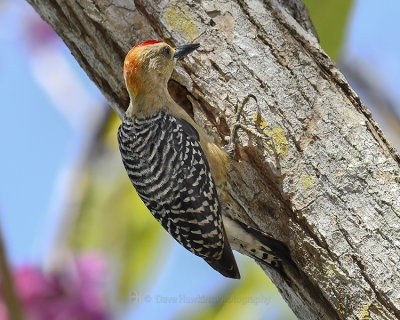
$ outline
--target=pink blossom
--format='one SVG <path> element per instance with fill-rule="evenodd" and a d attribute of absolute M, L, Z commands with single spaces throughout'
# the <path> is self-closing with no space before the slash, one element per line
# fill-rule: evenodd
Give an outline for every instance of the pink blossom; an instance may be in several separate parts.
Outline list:
<path fill-rule="evenodd" d="M 30 266 L 26 266 L 18 268 L 13 271 L 14 286 L 23 308 L 24 319 L 31 320 L 106 320 L 110 318 L 105 297 L 104 282 L 106 271 L 106 267 L 104 261 L 96 256 L 85 256 L 78 259 L 67 268 L 57 272 L 45 273 L 39 268 Z M 0 294 L 0 320 L 8 320 L 6 307 Z"/>

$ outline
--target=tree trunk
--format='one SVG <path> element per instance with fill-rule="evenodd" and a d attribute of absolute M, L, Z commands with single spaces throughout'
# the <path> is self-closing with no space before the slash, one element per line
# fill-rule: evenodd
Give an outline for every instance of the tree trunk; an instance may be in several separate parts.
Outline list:
<path fill-rule="evenodd" d="M 306 10 L 300 0 L 243 0 L 235 1 L 187 0 L 183 1 L 119 0 L 27 0 L 63 39 L 82 67 L 102 91 L 115 111 L 121 116 L 128 105 L 128 95 L 125 89 L 122 72 L 124 56 L 132 46 L 144 40 L 161 39 L 172 45 L 187 43 L 197 37 L 202 48 L 183 61 L 174 73 L 169 85 L 173 96 L 220 145 L 225 145 L 237 118 L 236 111 L 245 102 L 240 118 L 241 123 L 260 133 L 256 136 L 239 129 L 235 157 L 230 166 L 229 181 L 231 195 L 245 208 L 248 217 L 241 217 L 243 221 L 251 220 L 257 228 L 271 234 L 289 247 L 292 259 L 300 270 L 291 287 L 284 284 L 278 275 L 268 272 L 299 319 L 400 319 L 400 313 L 400 158 L 371 117 L 369 112 L 319 45 Z"/>

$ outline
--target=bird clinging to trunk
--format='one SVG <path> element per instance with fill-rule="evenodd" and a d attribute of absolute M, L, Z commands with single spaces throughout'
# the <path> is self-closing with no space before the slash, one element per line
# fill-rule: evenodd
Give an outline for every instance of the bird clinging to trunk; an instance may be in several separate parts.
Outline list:
<path fill-rule="evenodd" d="M 181 107 L 171 98 L 167 89 L 167 83 L 177 62 L 198 48 L 199 44 L 189 44 L 174 48 L 163 42 L 151 40 L 139 44 L 132 48 L 126 57 L 124 64 L 124 78 L 131 101 L 118 132 L 118 140 L 123 163 L 135 189 L 151 213 L 174 238 L 189 251 L 202 258 L 216 270 L 226 277 L 240 278 L 240 274 L 225 231 L 221 214 L 221 206 L 217 192 L 217 186 L 226 183 L 227 171 L 227 155 L 217 146 L 212 141 Z"/>

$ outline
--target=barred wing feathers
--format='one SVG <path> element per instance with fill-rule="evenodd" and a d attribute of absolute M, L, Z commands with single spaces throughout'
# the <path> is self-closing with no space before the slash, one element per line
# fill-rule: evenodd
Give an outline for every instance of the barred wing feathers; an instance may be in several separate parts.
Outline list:
<path fill-rule="evenodd" d="M 176 118 L 164 112 L 160 112 L 149 118 L 143 119 L 125 119 L 118 130 L 118 141 L 124 165 L 134 187 L 149 210 L 161 224 L 180 244 L 193 253 L 201 257 L 215 269 L 227 277 L 240 278 L 239 272 L 223 226 L 220 206 L 214 181 L 212 177 L 206 157 L 200 145 L 199 135 L 192 125 L 182 119 Z"/>

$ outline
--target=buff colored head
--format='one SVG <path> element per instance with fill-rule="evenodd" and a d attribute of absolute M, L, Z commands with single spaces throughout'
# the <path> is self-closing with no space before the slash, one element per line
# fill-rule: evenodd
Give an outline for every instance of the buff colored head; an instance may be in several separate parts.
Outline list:
<path fill-rule="evenodd" d="M 150 40 L 141 43 L 133 47 L 126 56 L 124 63 L 124 75 L 126 86 L 132 99 L 142 93 L 149 93 L 157 87 L 166 87 L 168 81 L 176 64 L 176 62 L 199 47 L 199 44 L 191 44 L 179 46 L 175 49 L 163 42 L 154 40 Z"/>

